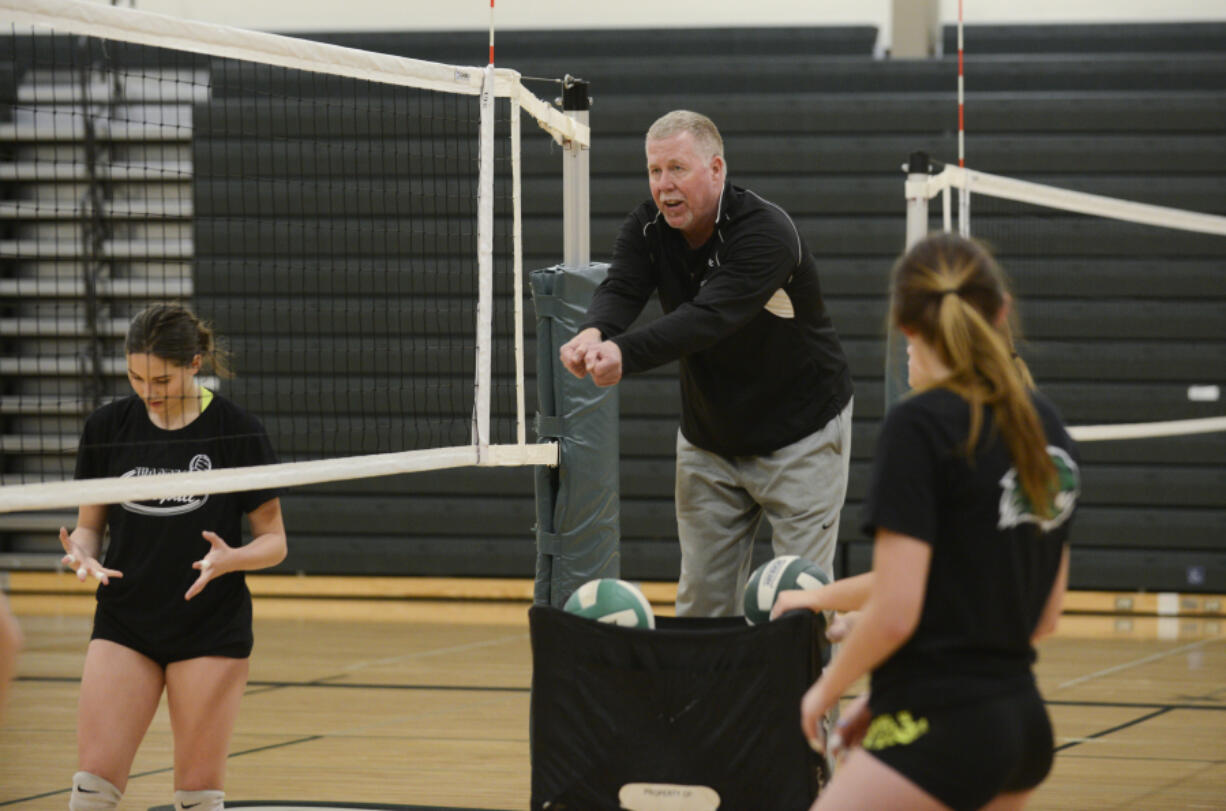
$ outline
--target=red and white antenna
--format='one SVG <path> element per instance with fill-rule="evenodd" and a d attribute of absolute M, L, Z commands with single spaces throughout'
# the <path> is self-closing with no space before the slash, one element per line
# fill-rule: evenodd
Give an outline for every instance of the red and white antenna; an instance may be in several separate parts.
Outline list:
<path fill-rule="evenodd" d="M 959 0 L 958 7 L 957 39 L 958 59 L 958 80 L 957 84 L 958 120 L 958 159 L 960 168 L 965 168 L 964 119 L 964 66 L 963 49 L 964 45 L 963 34 L 963 0 Z M 491 46 L 491 62 L 492 60 L 492 44 Z"/>
<path fill-rule="evenodd" d="M 494 41 L 494 16 L 495 0 L 490 0 L 490 12 L 489 35 L 489 64 L 493 65 L 495 60 Z"/>
<path fill-rule="evenodd" d="M 964 47 L 963 24 L 963 0 L 959 0 L 958 7 L 957 39 L 958 57 L 958 82 L 957 86 L 958 104 L 958 164 L 960 168 L 965 168 L 965 126 L 964 103 Z M 965 237 L 970 237 L 970 191 L 966 184 L 959 187 L 959 234 Z"/>

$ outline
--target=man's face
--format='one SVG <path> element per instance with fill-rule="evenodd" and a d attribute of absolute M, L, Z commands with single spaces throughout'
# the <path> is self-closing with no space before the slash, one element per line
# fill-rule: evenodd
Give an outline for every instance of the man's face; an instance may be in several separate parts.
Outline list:
<path fill-rule="evenodd" d="M 682 232 L 691 247 L 697 247 L 705 243 L 713 231 L 724 180 L 724 162 L 721 156 L 707 156 L 689 131 L 684 131 L 670 137 L 646 141 L 647 166 L 652 199 L 670 226 Z"/>

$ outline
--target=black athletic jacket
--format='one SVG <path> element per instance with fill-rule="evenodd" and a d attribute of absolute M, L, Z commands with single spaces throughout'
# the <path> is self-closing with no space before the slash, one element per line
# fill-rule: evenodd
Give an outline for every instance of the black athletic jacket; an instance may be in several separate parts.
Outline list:
<path fill-rule="evenodd" d="M 681 233 L 668 226 L 652 200 L 641 205 L 628 216 L 617 239 L 608 276 L 596 291 L 583 328 L 595 327 L 618 344 L 623 354 L 623 372 L 628 375 L 680 359 L 682 407 L 681 429 L 687 440 L 706 450 L 728 456 L 767 454 L 818 430 L 845 407 L 853 393 L 851 377 L 839 340 L 822 301 L 816 263 L 786 211 L 750 191 L 726 183 L 721 196 L 715 231 L 705 246 L 691 251 Z M 665 316 L 627 332 L 654 290 L 658 291 Z"/>

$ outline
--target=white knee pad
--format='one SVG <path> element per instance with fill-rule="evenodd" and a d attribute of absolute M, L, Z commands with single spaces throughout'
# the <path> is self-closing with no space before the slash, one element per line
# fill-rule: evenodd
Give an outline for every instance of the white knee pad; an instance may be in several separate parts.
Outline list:
<path fill-rule="evenodd" d="M 222 811 L 224 807 L 224 792 L 220 790 L 210 790 L 188 791 L 176 790 L 174 808 L 178 811 Z"/>
<path fill-rule="evenodd" d="M 110 811 L 118 806 L 122 793 L 110 782 L 89 772 L 80 771 L 73 775 L 73 787 L 69 803 L 69 811 Z"/>

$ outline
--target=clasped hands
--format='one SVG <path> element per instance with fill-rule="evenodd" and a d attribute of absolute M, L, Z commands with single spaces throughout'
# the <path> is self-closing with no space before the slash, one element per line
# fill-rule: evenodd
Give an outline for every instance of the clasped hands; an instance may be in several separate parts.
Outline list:
<path fill-rule="evenodd" d="M 622 358 L 620 348 L 615 342 L 603 339 L 599 329 L 589 328 L 582 331 L 561 347 L 559 354 L 561 362 L 571 373 L 580 378 L 590 375 L 594 383 L 598 386 L 605 387 L 617 384 L 622 379 Z"/>

